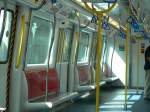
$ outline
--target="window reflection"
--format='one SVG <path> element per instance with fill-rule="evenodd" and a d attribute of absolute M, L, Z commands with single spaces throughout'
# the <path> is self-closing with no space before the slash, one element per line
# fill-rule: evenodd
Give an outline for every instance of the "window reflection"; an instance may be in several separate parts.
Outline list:
<path fill-rule="evenodd" d="M 49 47 L 51 43 L 52 31 L 52 23 L 48 21 L 37 17 L 33 17 L 32 20 L 31 24 L 31 28 L 28 41 L 27 59 L 27 64 L 45 64 L 47 61 Z"/>
<path fill-rule="evenodd" d="M 0 48 L 0 62 L 3 62 L 7 61 L 8 52 L 9 42 L 10 35 L 12 22 L 12 18 L 13 16 L 11 12 L 7 11 L 6 18 L 6 20 L 4 32 L 1 45 Z M 0 33 L 1 33 L 3 21 L 4 15 L 4 10 L 1 10 L 0 15 Z"/>
<path fill-rule="evenodd" d="M 88 62 L 88 58 L 89 48 L 89 34 L 87 33 L 82 31 L 81 34 L 79 41 L 78 55 L 78 62 L 84 63 Z"/>

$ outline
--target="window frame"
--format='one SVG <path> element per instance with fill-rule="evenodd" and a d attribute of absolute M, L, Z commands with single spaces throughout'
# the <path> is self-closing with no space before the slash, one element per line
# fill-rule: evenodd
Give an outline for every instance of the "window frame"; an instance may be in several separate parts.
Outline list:
<path fill-rule="evenodd" d="M 33 11 L 31 17 L 30 23 L 29 32 L 26 45 L 27 48 L 25 56 L 25 64 L 24 69 L 26 70 L 37 69 L 41 68 L 46 69 L 47 67 L 47 63 L 39 64 L 29 64 L 27 63 L 27 59 L 28 47 L 27 47 L 29 43 L 29 37 L 31 28 L 32 20 L 34 17 L 38 17 L 37 18 L 45 20 L 51 23 L 53 25 L 51 26 L 53 27 L 54 23 L 53 15 L 52 14 L 44 13 L 40 11 Z M 52 28 L 52 36 L 53 34 L 53 28 Z M 52 44 L 51 42 L 50 44 Z"/>
<path fill-rule="evenodd" d="M 1 61 L 0 59 L 0 64 L 7 64 L 8 62 L 9 55 L 10 51 L 9 53 L 10 47 L 10 42 L 11 44 L 10 40 L 11 42 L 11 36 L 13 25 L 14 14 L 13 10 L 9 9 L 7 9 L 7 12 L 10 12 L 12 15 L 11 26 L 10 31 L 10 35 L 8 45 L 7 56 L 5 61 Z M 1 9 L 0 7 L 0 11 L 5 9 L 3 8 L 3 6 Z"/>

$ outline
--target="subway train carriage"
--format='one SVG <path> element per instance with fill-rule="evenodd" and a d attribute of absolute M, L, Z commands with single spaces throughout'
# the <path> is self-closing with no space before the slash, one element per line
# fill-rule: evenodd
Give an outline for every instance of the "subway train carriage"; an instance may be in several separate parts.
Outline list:
<path fill-rule="evenodd" d="M 150 0 L 0 0 L 0 112 L 150 112 Z"/>

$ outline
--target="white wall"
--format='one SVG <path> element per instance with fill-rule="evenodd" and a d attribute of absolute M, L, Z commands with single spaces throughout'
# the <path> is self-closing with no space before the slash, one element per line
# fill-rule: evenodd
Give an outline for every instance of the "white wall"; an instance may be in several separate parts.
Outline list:
<path fill-rule="evenodd" d="M 137 72 L 139 72 L 139 84 L 138 86 L 140 87 L 144 87 L 145 74 L 144 67 L 145 62 L 144 55 L 145 54 L 141 53 L 141 43 L 145 43 L 145 50 L 148 46 L 149 45 L 150 45 L 149 41 L 147 40 L 142 40 L 139 42 L 139 46 L 140 46 L 138 50 L 138 43 L 132 44 L 132 50 L 131 48 L 132 52 L 132 55 L 131 60 L 132 64 L 131 81 L 132 79 L 131 86 L 133 87 L 137 87 L 137 76 Z M 137 56 L 138 51 L 139 49 L 139 58 L 138 60 L 138 54 Z M 137 59 L 138 61 L 139 59 L 139 68 L 138 67 L 137 63 L 138 63 Z"/>
<path fill-rule="evenodd" d="M 106 61 L 108 67 L 107 72 L 107 76 L 115 76 L 119 77 L 120 80 L 122 84 L 125 84 L 125 79 L 126 63 L 126 56 L 125 52 L 126 53 L 124 49 L 124 51 L 120 51 L 119 49 L 119 45 L 122 41 L 123 45 L 125 45 L 125 39 L 120 38 L 122 37 L 117 37 L 119 36 L 115 33 L 113 35 L 107 34 L 107 40 L 108 38 L 107 43 L 108 43 L 107 46 Z M 112 70 L 113 74 L 111 74 L 111 60 L 114 44 L 114 37 L 116 38 L 115 47 L 114 56 L 113 54 Z"/>
<path fill-rule="evenodd" d="M 139 49 L 138 48 L 138 44 L 136 43 L 131 43 L 129 47 L 130 49 L 131 47 L 129 54 L 129 59 L 130 69 L 128 78 L 131 78 L 127 80 L 129 82 L 131 87 L 133 88 L 137 87 L 137 74 L 139 71 L 139 83 L 138 87 L 144 87 L 145 74 L 144 67 L 145 61 L 144 57 L 144 53 L 141 53 L 141 43 L 145 43 L 145 50 L 150 44 L 148 40 L 141 40 L 139 44 Z M 116 47 L 113 60 L 113 65 L 112 69 L 113 71 L 113 75 L 114 75 L 118 76 L 123 84 L 125 84 L 125 70 L 126 64 L 125 51 L 120 51 L 119 48 L 119 44 L 121 40 L 124 44 L 125 46 L 125 38 L 123 41 L 122 39 L 117 37 L 116 43 Z M 110 76 L 111 74 L 110 70 L 111 64 L 111 59 L 113 48 L 112 50 L 114 41 L 113 38 L 114 37 L 108 37 L 107 36 L 108 40 L 107 50 L 106 61 L 109 68 L 109 71 L 107 75 Z M 138 49 L 139 51 L 139 59 L 137 59 L 138 57 L 138 53 L 137 55 Z M 138 61 L 136 60 L 139 60 L 139 67 L 138 65 Z"/>

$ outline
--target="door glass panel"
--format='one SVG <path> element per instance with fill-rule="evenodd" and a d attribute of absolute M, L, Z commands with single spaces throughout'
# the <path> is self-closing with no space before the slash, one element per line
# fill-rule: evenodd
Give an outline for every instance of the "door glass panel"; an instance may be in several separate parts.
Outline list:
<path fill-rule="evenodd" d="M 12 12 L 8 11 L 7 10 L 6 18 L 5 27 L 2 39 L 2 42 L 0 46 L 0 62 L 6 62 L 8 57 L 8 52 L 9 44 L 11 29 L 13 16 Z M 0 13 L 0 33 L 2 33 L 1 30 L 2 32 L 2 27 L 4 15 L 4 10 L 1 10 Z"/>
<path fill-rule="evenodd" d="M 68 62 L 69 56 L 69 51 L 71 39 L 71 30 L 67 29 L 64 30 L 66 35 L 64 46 L 64 50 L 62 60 L 62 62 Z"/>
<path fill-rule="evenodd" d="M 69 57 L 69 53 L 71 42 L 70 44 L 71 40 L 71 30 L 69 29 L 64 29 L 60 28 L 59 31 L 59 38 L 58 42 L 57 55 L 57 63 L 64 62 L 68 62 Z"/>
<path fill-rule="evenodd" d="M 28 41 L 27 58 L 27 64 L 46 64 L 48 56 L 48 53 L 49 47 L 51 43 L 52 31 L 52 23 L 49 21 L 34 16 L 32 19 L 30 32 Z"/>
<path fill-rule="evenodd" d="M 37 99 L 41 97 L 41 101 L 45 101 L 46 87 L 46 79 L 47 71 L 45 68 L 47 65 L 49 48 L 52 43 L 51 42 L 52 35 L 53 31 L 53 27 L 52 22 L 49 21 L 44 19 L 38 18 L 40 17 L 33 16 L 31 22 L 30 26 L 30 30 L 28 39 L 26 63 L 29 70 L 27 68 L 26 73 L 26 77 L 28 84 L 28 97 L 29 101 L 33 101 L 36 102 L 35 98 L 36 99 Z M 50 79 L 53 81 L 53 78 L 52 80 L 49 74 L 48 77 L 48 83 Z M 47 87 L 51 87 L 50 83 Z M 40 66 L 41 67 L 37 66 L 40 65 Z M 45 65 L 43 66 L 41 66 L 41 65 Z"/>
<path fill-rule="evenodd" d="M 78 57 L 77 61 L 80 63 L 87 63 L 88 61 L 89 47 L 89 34 L 85 32 L 82 31 L 80 35 L 81 35 L 79 41 L 78 55 Z"/>

